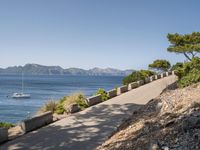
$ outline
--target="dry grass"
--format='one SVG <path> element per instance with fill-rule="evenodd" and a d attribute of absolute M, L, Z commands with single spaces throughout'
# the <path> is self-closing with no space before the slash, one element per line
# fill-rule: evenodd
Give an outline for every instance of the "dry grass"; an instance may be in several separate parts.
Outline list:
<path fill-rule="evenodd" d="M 69 96 L 66 96 L 62 99 L 60 100 L 64 107 L 65 108 L 70 105 L 73 104 L 78 104 L 81 109 L 83 109 L 87 107 L 87 104 L 85 102 L 85 96 L 81 93 L 75 93 Z"/>
<path fill-rule="evenodd" d="M 57 102 L 56 102 L 52 100 L 51 100 L 47 102 L 38 110 L 37 114 L 40 114 L 45 112 L 50 111 L 54 113 L 56 110 L 57 106 Z"/>

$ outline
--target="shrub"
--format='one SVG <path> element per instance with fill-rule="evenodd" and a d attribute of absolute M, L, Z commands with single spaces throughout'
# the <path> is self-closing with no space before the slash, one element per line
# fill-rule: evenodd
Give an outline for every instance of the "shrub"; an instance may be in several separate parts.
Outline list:
<path fill-rule="evenodd" d="M 88 106 L 85 101 L 85 97 L 84 95 L 79 93 L 76 93 L 69 96 L 66 96 L 62 98 L 58 101 L 57 102 L 55 101 L 49 101 L 44 104 L 39 110 L 37 113 L 38 114 L 40 114 L 48 111 L 52 111 L 53 113 L 62 114 L 66 111 L 65 108 L 66 107 L 70 105 L 75 103 L 78 104 L 81 109 L 81 110 L 88 107 Z"/>
<path fill-rule="evenodd" d="M 58 102 L 56 108 L 55 113 L 59 114 L 63 114 L 65 111 L 65 110 L 62 103 Z"/>
<path fill-rule="evenodd" d="M 193 70 L 188 73 L 188 74 L 184 76 L 179 80 L 178 85 L 180 87 L 185 87 L 190 85 L 194 83 L 200 82 L 200 70 L 194 69 Z"/>
<path fill-rule="evenodd" d="M 176 71 L 176 75 L 177 75 L 179 79 L 178 84 L 179 87 L 184 87 L 188 86 L 192 84 L 200 81 L 200 58 L 196 58 L 198 57 L 194 58 L 193 57 L 192 61 L 184 63 L 183 65 L 178 67 Z"/>
<path fill-rule="evenodd" d="M 126 85 L 132 82 L 139 81 L 139 80 L 143 80 L 147 77 L 154 75 L 155 73 L 151 71 L 147 70 L 138 70 L 140 71 L 136 71 L 129 75 L 123 79 L 123 84 Z"/>
<path fill-rule="evenodd" d="M 39 109 L 38 114 L 45 113 L 43 112 L 51 111 L 53 114 L 55 112 L 57 107 L 57 103 L 54 101 L 52 100 L 47 102 Z"/>
<path fill-rule="evenodd" d="M 172 71 L 177 70 L 183 67 L 183 63 L 179 62 L 178 61 L 175 65 L 174 64 L 170 70 Z"/>
<path fill-rule="evenodd" d="M 107 92 L 103 89 L 99 88 L 101 89 L 98 89 L 97 93 L 96 91 L 96 95 L 100 94 L 101 96 L 101 100 L 104 101 L 108 100 L 110 98 L 107 96 Z"/>
<path fill-rule="evenodd" d="M 0 122 L 0 127 L 5 128 L 9 128 L 14 127 L 14 125 L 10 123 L 4 122 Z"/>
<path fill-rule="evenodd" d="M 78 104 L 82 111 L 85 107 L 86 109 L 88 106 L 85 101 L 85 96 L 83 94 L 79 93 L 76 93 L 69 96 L 66 96 L 62 99 L 63 103 L 63 107 L 65 107 L 75 103 Z"/>

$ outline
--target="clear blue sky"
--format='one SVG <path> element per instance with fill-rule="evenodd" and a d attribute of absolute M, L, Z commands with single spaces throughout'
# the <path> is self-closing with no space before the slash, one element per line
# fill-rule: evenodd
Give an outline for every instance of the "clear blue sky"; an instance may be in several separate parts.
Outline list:
<path fill-rule="evenodd" d="M 16 65 L 23 65 L 27 63 L 34 63 L 46 65 L 59 65 L 65 68 L 72 67 L 77 67 L 86 69 L 96 67 L 103 67 L 101 68 L 112 67 L 122 69 L 137 69 L 144 68 L 156 58 L 168 59 L 173 63 L 184 60 L 184 57 L 166 51 L 169 44 L 166 37 L 167 33 L 190 33 L 194 31 L 200 31 L 200 0 L 2 0 L 0 3 L 0 67 L 4 67 Z"/>

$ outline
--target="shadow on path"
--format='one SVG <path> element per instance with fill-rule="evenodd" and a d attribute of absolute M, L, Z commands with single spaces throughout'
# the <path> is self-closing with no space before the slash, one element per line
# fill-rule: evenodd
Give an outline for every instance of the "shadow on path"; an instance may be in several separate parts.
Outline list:
<path fill-rule="evenodd" d="M 132 103 L 130 104 L 122 104 L 124 105 L 116 104 L 103 104 L 92 107 L 85 111 L 80 112 L 74 115 L 69 116 L 69 117 L 54 123 L 48 126 L 32 132 L 25 135 L 15 140 L 9 142 L 2 146 L 0 149 L 41 149 L 45 150 L 50 149 L 56 149 L 85 150 L 89 150 L 94 149 L 102 143 L 111 133 L 115 131 L 117 127 L 121 124 L 123 120 L 127 118 L 132 114 L 133 110 L 137 109 L 142 105 L 137 105 Z"/>

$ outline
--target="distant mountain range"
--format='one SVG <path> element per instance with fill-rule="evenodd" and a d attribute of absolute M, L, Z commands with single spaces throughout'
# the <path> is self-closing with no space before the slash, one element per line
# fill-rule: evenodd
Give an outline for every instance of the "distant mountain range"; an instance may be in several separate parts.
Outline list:
<path fill-rule="evenodd" d="M 125 76 L 130 74 L 135 70 L 121 70 L 110 68 L 103 69 L 99 68 L 95 68 L 87 70 L 82 69 L 78 68 L 72 68 L 64 69 L 59 66 L 46 66 L 35 64 L 27 64 L 23 66 L 16 66 L 5 68 L 6 69 L 0 68 L 0 74 L 22 74 L 22 70 L 24 74 L 33 75 L 72 75 L 76 76 L 80 75 L 85 76 Z"/>

